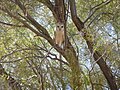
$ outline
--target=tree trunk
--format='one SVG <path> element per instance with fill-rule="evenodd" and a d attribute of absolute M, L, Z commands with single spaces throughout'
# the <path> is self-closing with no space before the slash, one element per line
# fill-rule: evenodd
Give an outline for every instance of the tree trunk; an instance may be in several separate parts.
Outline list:
<path fill-rule="evenodd" d="M 79 64 L 77 56 L 76 58 L 76 53 L 70 50 L 71 49 L 66 49 L 65 52 L 66 57 L 65 55 L 65 57 L 69 64 L 69 66 L 71 69 L 70 83 L 71 86 L 73 90 L 80 90 L 81 84 L 81 76 L 80 78 L 81 74 Z"/>

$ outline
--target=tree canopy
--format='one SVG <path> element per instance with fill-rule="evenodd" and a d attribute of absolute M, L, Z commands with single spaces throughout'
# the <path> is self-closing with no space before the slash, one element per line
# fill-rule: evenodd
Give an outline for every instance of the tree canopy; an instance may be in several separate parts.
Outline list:
<path fill-rule="evenodd" d="M 0 90 L 116 90 L 120 89 L 120 0 L 0 0 Z M 57 22 L 61 22 L 64 23 L 65 40 L 64 45 L 64 49 L 55 44 L 54 37 L 54 32 Z"/>

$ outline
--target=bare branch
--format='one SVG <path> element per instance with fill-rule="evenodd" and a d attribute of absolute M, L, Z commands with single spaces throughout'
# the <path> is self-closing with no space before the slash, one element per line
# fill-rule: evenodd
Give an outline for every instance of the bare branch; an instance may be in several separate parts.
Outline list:
<path fill-rule="evenodd" d="M 110 3 L 112 0 L 106 0 L 106 1 L 99 4 L 90 9 L 89 15 L 88 16 L 84 22 L 85 23 L 95 14 L 97 10 L 101 9 L 102 7 Z"/>
<path fill-rule="evenodd" d="M 0 21 L 0 24 L 3 24 L 9 26 L 20 27 L 26 27 L 23 25 L 16 25 L 8 23 L 7 23 Z"/>
<path fill-rule="evenodd" d="M 42 26 L 35 20 L 30 16 L 25 7 L 19 0 L 15 0 L 15 2 L 20 8 L 23 12 L 24 14 L 27 18 L 28 19 L 29 19 L 31 24 L 35 26 L 38 30 L 39 31 L 40 29 L 43 33 L 43 34 L 49 37 L 49 35 L 46 29 Z"/>
<path fill-rule="evenodd" d="M 42 33 L 41 33 L 36 30 L 32 28 L 34 27 L 32 27 L 25 21 L 21 19 L 15 15 L 10 12 L 9 10 L 1 8 L 1 10 L 5 12 L 9 15 L 11 16 L 9 17 L 12 17 L 22 23 L 23 23 L 25 27 L 26 27 L 33 32 L 38 36 L 40 36 L 46 39 L 48 39 L 48 37 Z"/>
<path fill-rule="evenodd" d="M 87 26 L 88 27 L 99 17 L 101 16 L 99 15 L 108 15 L 106 16 L 111 15 L 113 14 L 111 13 L 104 12 L 100 13 L 94 17 L 91 21 Z"/>
<path fill-rule="evenodd" d="M 58 17 L 57 17 L 54 7 L 55 9 L 54 5 L 49 1 L 51 0 L 36 0 L 42 3 L 46 6 L 52 11 L 53 15 L 55 17 L 56 21 Z"/>

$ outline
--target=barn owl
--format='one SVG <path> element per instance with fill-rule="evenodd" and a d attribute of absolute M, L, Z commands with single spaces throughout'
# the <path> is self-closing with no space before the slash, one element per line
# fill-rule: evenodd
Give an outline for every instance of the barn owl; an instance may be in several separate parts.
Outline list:
<path fill-rule="evenodd" d="M 55 36 L 55 42 L 58 46 L 59 44 L 59 47 L 61 47 L 65 39 L 65 38 L 64 34 L 65 36 L 64 31 L 64 24 L 60 22 L 59 21 L 56 25 Z"/>

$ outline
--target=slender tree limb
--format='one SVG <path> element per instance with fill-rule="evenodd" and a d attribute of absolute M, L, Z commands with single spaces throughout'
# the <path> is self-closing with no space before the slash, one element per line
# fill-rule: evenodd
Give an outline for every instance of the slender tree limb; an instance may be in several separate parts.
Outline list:
<path fill-rule="evenodd" d="M 40 36 L 48 40 L 49 38 L 51 41 L 51 38 L 46 35 L 44 35 L 44 34 L 37 31 L 38 30 L 33 29 L 33 27 L 32 27 L 25 21 L 21 19 L 15 15 L 10 12 L 9 10 L 5 9 L 2 8 L 2 10 L 8 14 L 8 16 L 9 14 L 11 18 L 12 17 L 20 22 L 24 24 L 25 28 L 26 27 L 33 32 L 38 36 Z"/>
<path fill-rule="evenodd" d="M 96 12 L 97 11 L 103 7 L 111 2 L 113 0 L 107 0 L 91 8 L 88 16 L 84 22 L 85 24 Z"/>
<path fill-rule="evenodd" d="M 87 26 L 87 27 L 91 27 L 90 26 L 96 19 L 100 17 L 100 15 L 104 15 L 108 16 L 113 14 L 111 13 L 104 12 L 97 14 L 90 22 Z"/>
<path fill-rule="evenodd" d="M 49 1 L 51 0 L 36 0 L 42 3 L 49 8 L 52 12 L 55 19 L 58 20 L 58 18 L 55 11 L 55 6 Z"/>
<path fill-rule="evenodd" d="M 23 25 L 16 25 L 4 22 L 0 21 L 0 25 L 1 24 L 9 26 L 20 27 L 26 27 Z"/>
<path fill-rule="evenodd" d="M 40 24 L 29 15 L 25 7 L 19 0 L 15 0 L 15 3 L 20 7 L 24 14 L 30 21 L 32 24 L 33 25 L 39 30 L 41 30 L 43 33 L 45 35 L 49 36 L 49 35 L 46 29 L 40 25 Z"/>

